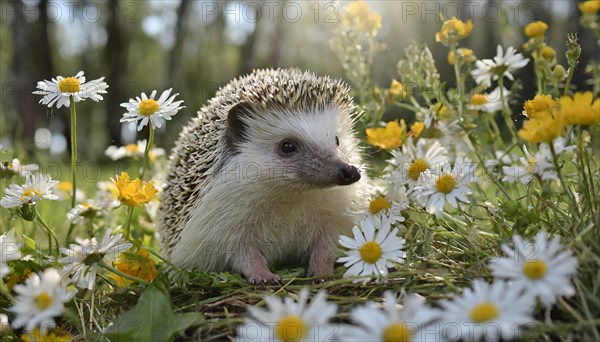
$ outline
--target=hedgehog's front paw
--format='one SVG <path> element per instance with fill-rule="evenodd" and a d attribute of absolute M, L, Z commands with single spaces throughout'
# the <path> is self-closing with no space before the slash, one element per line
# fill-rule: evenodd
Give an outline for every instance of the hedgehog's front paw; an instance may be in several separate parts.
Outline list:
<path fill-rule="evenodd" d="M 253 285 L 274 285 L 281 284 L 280 277 L 267 270 L 262 270 L 260 271 L 256 271 L 246 275 L 248 282 Z"/>

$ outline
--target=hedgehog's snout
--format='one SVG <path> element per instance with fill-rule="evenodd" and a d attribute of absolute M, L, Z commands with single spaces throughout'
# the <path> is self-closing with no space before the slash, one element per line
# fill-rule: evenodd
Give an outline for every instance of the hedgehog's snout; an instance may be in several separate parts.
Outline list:
<path fill-rule="evenodd" d="M 338 170 L 337 185 L 349 185 L 354 183 L 361 179 L 361 175 L 358 169 L 354 166 L 344 163 L 339 166 Z"/>

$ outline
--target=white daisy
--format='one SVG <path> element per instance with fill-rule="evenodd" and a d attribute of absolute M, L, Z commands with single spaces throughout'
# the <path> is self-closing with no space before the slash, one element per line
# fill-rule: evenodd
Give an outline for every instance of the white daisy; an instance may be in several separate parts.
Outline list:
<path fill-rule="evenodd" d="M 503 169 L 504 176 L 501 180 L 509 182 L 514 182 L 519 181 L 524 184 L 528 184 L 532 179 L 534 175 L 540 176 L 542 180 L 553 180 L 558 181 L 557 173 L 554 166 L 552 154 L 550 147 L 547 143 L 540 143 L 538 152 L 532 155 L 524 145 L 523 149 L 526 156 L 518 158 L 518 164 L 510 166 L 504 166 Z M 574 145 L 569 146 L 565 146 L 565 138 L 559 137 L 552 142 L 558 157 L 564 152 L 572 151 L 575 147 Z"/>
<path fill-rule="evenodd" d="M 576 274 L 578 262 L 570 250 L 563 250 L 558 237 L 549 238 L 545 231 L 540 231 L 536 236 L 534 242 L 529 243 L 516 234 L 513 238 L 515 248 L 513 249 L 506 245 L 500 246 L 507 256 L 493 260 L 490 265 L 490 269 L 495 277 L 511 280 L 511 285 L 539 298 L 542 303 L 548 308 L 554 304 L 559 296 L 573 296 L 575 292 L 570 279 Z"/>
<path fill-rule="evenodd" d="M 104 77 L 87 82 L 83 71 L 79 71 L 74 77 L 66 77 L 58 76 L 50 81 L 46 80 L 37 82 L 37 90 L 32 93 L 45 96 L 39 102 L 51 108 L 56 103 L 58 109 L 62 106 L 69 107 L 70 103 L 69 97 L 72 95 L 75 102 L 79 102 L 88 98 L 97 102 L 104 98 L 99 94 L 107 93 L 108 84 L 104 81 Z"/>
<path fill-rule="evenodd" d="M 329 320 L 337 313 L 337 305 L 326 301 L 326 295 L 324 291 L 320 291 L 314 296 L 309 305 L 307 302 L 309 291 L 304 287 L 299 294 L 296 303 L 289 297 L 283 299 L 274 295 L 264 297 L 266 309 L 253 306 L 248 307 L 248 316 L 243 324 L 237 328 L 237 341 L 332 341 L 336 330 L 334 325 L 329 324 Z"/>
<path fill-rule="evenodd" d="M 524 184 L 528 184 L 532 179 L 534 175 L 538 175 L 544 180 L 551 179 L 558 180 L 557 174 L 552 163 L 552 156 L 549 154 L 550 150 L 540 149 L 536 154 L 531 154 L 524 145 L 523 149 L 526 157 L 519 157 L 517 164 L 510 166 L 503 166 L 502 170 L 504 174 L 502 181 L 513 183 L 519 181 Z"/>
<path fill-rule="evenodd" d="M 494 153 L 496 158 L 492 159 L 489 159 L 484 162 L 484 166 L 489 170 L 493 169 L 497 166 L 505 166 L 510 165 L 516 160 L 518 160 L 518 156 L 513 153 L 507 153 L 502 150 L 496 150 Z"/>
<path fill-rule="evenodd" d="M 80 204 L 78 204 L 67 213 L 67 219 L 74 224 L 78 224 L 83 222 L 87 218 L 92 219 L 103 215 L 110 208 L 110 203 L 106 201 L 96 201 L 91 199 L 87 200 Z"/>
<path fill-rule="evenodd" d="M 503 106 L 500 93 L 500 88 L 496 87 L 494 90 L 486 94 L 474 95 L 471 102 L 467 107 L 472 110 L 482 111 L 489 113 L 494 113 L 502 110 Z M 505 88 L 503 89 L 504 95 L 504 108 L 508 108 L 508 97 L 511 93 Z"/>
<path fill-rule="evenodd" d="M 181 109 L 186 107 L 180 106 L 183 100 L 173 102 L 174 100 L 179 94 L 175 94 L 169 98 L 172 88 L 163 92 L 158 100 L 154 100 L 158 91 L 153 90 L 149 98 L 145 93 L 141 93 L 141 98 L 131 99 L 127 102 L 120 105 L 128 110 L 120 121 L 123 122 L 136 122 L 141 121 L 138 125 L 138 131 L 150 122 L 152 128 L 160 128 L 165 120 L 169 120 Z"/>
<path fill-rule="evenodd" d="M 22 165 L 19 160 L 15 158 L 11 161 L 3 162 L 5 163 L 0 163 L 0 177 L 4 177 L 9 178 L 15 175 L 22 176 L 20 177 L 25 177 L 27 174 L 36 172 L 39 168 L 39 166 L 35 164 Z"/>
<path fill-rule="evenodd" d="M 123 146 L 119 147 L 112 145 L 106 149 L 105 154 L 113 160 L 118 160 L 124 158 L 129 158 L 140 159 L 144 157 L 147 141 L 145 140 L 138 140 L 137 144 L 130 144 Z M 149 158 L 152 160 L 165 155 L 165 150 L 161 148 L 152 148 L 149 152 Z"/>
<path fill-rule="evenodd" d="M 500 77 L 506 77 L 511 80 L 515 80 L 512 74 L 513 71 L 523 68 L 528 64 L 529 60 L 519 53 L 515 53 L 516 49 L 513 47 L 509 47 L 504 55 L 502 45 L 497 45 L 497 54 L 493 59 L 476 60 L 476 68 L 470 72 L 472 76 L 478 84 L 482 84 L 486 86 L 490 86 L 492 81 L 496 80 Z"/>
<path fill-rule="evenodd" d="M 407 184 L 410 192 L 419 183 L 420 175 L 427 170 L 438 170 L 449 161 L 447 150 L 441 146 L 439 142 L 435 141 L 431 144 L 425 139 L 420 139 L 415 143 L 411 136 L 403 146 L 401 150 L 392 150 L 392 159 L 388 160 L 388 165 L 386 170 L 388 182 L 399 182 L 402 184 Z"/>
<path fill-rule="evenodd" d="M 388 269 L 394 267 L 394 263 L 403 263 L 406 254 L 403 250 L 405 240 L 397 236 L 398 232 L 397 228 L 391 230 L 389 219 L 384 217 L 379 220 L 371 219 L 367 218 L 361 222 L 362 231 L 356 225 L 353 229 L 354 238 L 340 235 L 339 244 L 348 249 L 345 256 L 338 259 L 337 263 L 343 263 L 348 269 L 343 276 L 346 277 L 361 277 L 354 282 L 360 282 L 367 283 L 373 275 L 378 279 L 385 279 L 388 273 Z"/>
<path fill-rule="evenodd" d="M 65 264 L 63 271 L 64 275 L 71 275 L 74 282 L 81 288 L 94 289 L 95 283 L 96 275 L 100 267 L 99 263 L 104 262 L 110 264 L 117 257 L 119 253 L 132 247 L 131 243 L 118 244 L 122 238 L 122 234 L 111 236 L 112 229 L 108 229 L 99 244 L 95 238 L 87 239 L 76 238 L 77 244 L 71 244 L 69 248 L 61 248 L 61 253 L 67 256 L 59 260 L 60 263 Z"/>
<path fill-rule="evenodd" d="M 59 197 L 53 194 L 51 188 L 59 182 L 52 180 L 49 176 L 45 176 L 38 174 L 29 174 L 26 178 L 26 183 L 23 185 L 10 184 L 8 188 L 6 188 L 4 197 L 0 201 L 0 206 L 7 208 L 15 208 L 27 203 L 34 204 L 42 199 L 55 200 Z"/>
<path fill-rule="evenodd" d="M 424 298 L 416 294 L 410 295 L 404 300 L 404 306 L 400 307 L 396 304 L 396 299 L 391 291 L 384 292 L 385 299 L 384 310 L 380 310 L 375 303 L 370 302 L 365 305 L 352 310 L 349 315 L 356 326 L 341 325 L 337 336 L 340 341 L 437 341 L 441 341 L 441 336 L 431 328 L 427 326 L 439 317 L 440 312 L 426 305 Z"/>
<path fill-rule="evenodd" d="M 55 190 L 58 197 L 63 200 L 70 200 L 72 196 L 73 184 L 69 181 L 59 181 L 53 189 Z M 81 202 L 85 200 L 86 197 L 85 192 L 80 189 L 76 189 L 76 193 L 75 194 L 77 202 Z"/>
<path fill-rule="evenodd" d="M 472 289 L 466 288 L 460 296 L 456 296 L 450 300 L 444 300 L 439 303 L 443 310 L 441 322 L 442 332 L 445 338 L 452 340 L 478 341 L 482 337 L 488 341 L 510 340 L 519 337 L 519 327 L 533 322 L 532 312 L 535 307 L 534 297 L 512 287 L 506 281 L 496 281 L 490 284 L 478 278 L 472 282 Z"/>
<path fill-rule="evenodd" d="M 65 309 L 63 305 L 71 299 L 74 293 L 68 293 L 61 276 L 56 269 L 50 268 L 41 273 L 37 274 L 31 274 L 26 280 L 24 285 L 15 285 L 14 290 L 17 295 L 14 304 L 10 309 L 16 316 L 11 324 L 15 328 L 20 328 L 24 326 L 26 331 L 30 332 L 38 326 L 43 334 L 50 328 L 55 327 L 54 317 L 62 315 Z"/>
<path fill-rule="evenodd" d="M 10 272 L 10 269 L 7 263 L 8 261 L 17 260 L 21 259 L 20 246 L 21 244 L 16 242 L 14 235 L 14 230 L 12 230 L 0 236 L 0 278 L 2 278 Z"/>
<path fill-rule="evenodd" d="M 406 209 L 410 204 L 406 194 L 406 190 L 403 186 L 402 188 L 393 193 L 389 193 L 393 196 L 387 196 L 382 194 L 372 197 L 367 208 L 362 208 L 356 211 L 348 210 L 348 214 L 358 217 L 358 220 L 376 220 L 373 222 L 377 222 L 385 218 L 392 224 L 406 221 L 401 211 Z"/>
<path fill-rule="evenodd" d="M 423 173 L 420 180 L 421 184 L 415 187 L 416 198 L 418 203 L 424 207 L 428 212 L 437 216 L 441 216 L 447 201 L 452 207 L 457 208 L 459 202 L 469 203 L 467 196 L 473 192 L 467 185 L 476 180 L 475 171 L 476 165 L 472 164 L 468 158 L 463 159 L 458 158 L 452 168 L 448 162 L 437 172 L 428 170 Z"/>

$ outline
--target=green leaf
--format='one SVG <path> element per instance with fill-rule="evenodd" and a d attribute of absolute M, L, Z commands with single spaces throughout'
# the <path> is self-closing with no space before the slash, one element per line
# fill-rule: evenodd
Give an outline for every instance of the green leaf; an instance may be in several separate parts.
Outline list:
<path fill-rule="evenodd" d="M 181 332 L 193 325 L 202 321 L 204 316 L 200 313 L 195 313 L 175 314 L 172 309 L 170 298 L 168 291 L 160 286 L 153 283 L 143 292 L 137 304 L 133 309 L 119 317 L 113 324 L 104 331 L 104 335 L 111 341 L 172 341 Z"/>
<path fill-rule="evenodd" d="M 36 245 L 35 240 L 29 237 L 24 234 L 22 236 L 25 242 L 25 246 L 29 249 L 34 250 L 36 249 Z"/>

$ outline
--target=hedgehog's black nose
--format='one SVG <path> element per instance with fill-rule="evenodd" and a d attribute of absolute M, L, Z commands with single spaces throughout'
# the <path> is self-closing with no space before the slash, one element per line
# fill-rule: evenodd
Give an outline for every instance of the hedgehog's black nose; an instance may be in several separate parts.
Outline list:
<path fill-rule="evenodd" d="M 355 167 L 347 164 L 340 164 L 338 171 L 338 180 L 337 185 L 349 185 L 354 183 L 358 181 L 361 177 L 359 170 Z"/>

